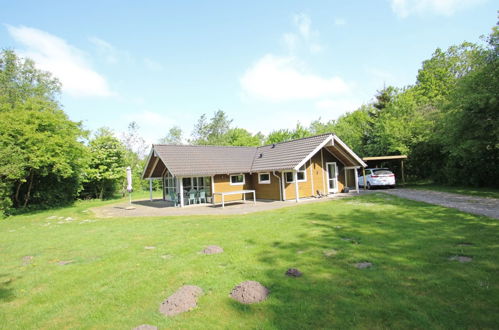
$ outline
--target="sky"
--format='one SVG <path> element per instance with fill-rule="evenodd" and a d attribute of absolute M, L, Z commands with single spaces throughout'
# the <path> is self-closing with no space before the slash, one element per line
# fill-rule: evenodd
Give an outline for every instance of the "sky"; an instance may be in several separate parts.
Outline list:
<path fill-rule="evenodd" d="M 181 126 L 187 139 L 199 117 L 205 113 L 210 117 L 217 110 L 223 110 L 233 121 L 234 126 L 266 134 L 273 130 L 295 127 L 298 122 L 305 126 L 315 119 L 331 120 L 372 100 L 377 90 L 386 85 L 401 87 L 414 83 L 422 61 L 429 59 L 436 48 L 445 48 L 465 41 L 480 42 L 480 36 L 488 34 L 496 23 L 498 6 L 491 0 L 459 0 L 269 1 L 70 1 L 47 1 L 0 0 L 0 48 L 14 50 L 22 56 L 33 59 L 39 68 L 50 72 L 62 82 L 61 105 L 72 120 L 81 121 L 86 129 L 93 130 L 104 126 L 113 129 L 118 135 L 125 130 L 131 121 L 136 121 L 147 143 L 154 143 L 166 135 L 171 126 Z"/>

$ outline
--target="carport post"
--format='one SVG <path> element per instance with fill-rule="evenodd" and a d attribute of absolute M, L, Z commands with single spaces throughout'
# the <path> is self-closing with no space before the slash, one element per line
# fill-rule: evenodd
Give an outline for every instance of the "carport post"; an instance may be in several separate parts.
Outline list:
<path fill-rule="evenodd" d="M 356 167 L 354 170 L 355 179 L 355 183 L 356 191 L 359 195 L 359 191 L 358 176 L 358 172 Z"/>
<path fill-rule="evenodd" d="M 402 183 L 405 184 L 404 168 L 404 161 L 402 158 L 401 163 L 401 171 L 402 179 Z"/>
<path fill-rule="evenodd" d="M 366 189 L 366 176 L 365 169 L 364 167 L 362 168 L 363 174 L 363 185 L 364 183 L 363 187 L 365 191 Z"/>
<path fill-rule="evenodd" d="M 149 183 L 150 197 L 150 201 L 154 200 L 153 199 L 152 196 L 152 180 L 153 179 L 149 178 Z"/>

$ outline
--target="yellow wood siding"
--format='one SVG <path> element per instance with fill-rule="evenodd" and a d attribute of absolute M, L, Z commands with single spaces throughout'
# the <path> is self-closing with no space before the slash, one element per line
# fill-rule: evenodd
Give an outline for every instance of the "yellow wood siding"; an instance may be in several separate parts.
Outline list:
<path fill-rule="evenodd" d="M 306 181 L 302 182 L 298 182 L 298 190 L 300 198 L 306 197 L 310 197 L 317 194 L 316 192 L 312 192 L 312 180 L 314 180 L 314 190 L 316 190 L 316 185 L 317 185 L 315 177 L 319 174 L 315 172 L 319 171 L 316 167 L 314 170 L 314 162 L 307 161 L 306 166 Z M 296 194 L 295 193 L 295 183 L 286 183 L 284 180 L 285 184 L 285 195 L 287 200 L 291 199 L 295 199 Z M 285 174 L 284 179 L 285 181 Z"/>
<path fill-rule="evenodd" d="M 270 171 L 270 184 L 258 184 L 258 173 L 254 173 L 251 175 L 253 188 L 256 192 L 256 197 L 257 199 L 280 200 L 280 188 L 279 186 L 280 182 L 278 178 L 276 178 Z M 276 175 L 280 177 L 281 174 L 276 172 Z"/>
<path fill-rule="evenodd" d="M 344 188 L 345 177 L 344 172 L 344 165 L 339 159 L 334 156 L 328 151 L 325 149 L 323 150 L 324 160 L 324 167 L 327 161 L 328 162 L 336 162 L 338 170 L 338 192 L 342 192 Z M 326 177 L 327 179 L 327 174 Z M 327 190 L 327 185 L 326 188 Z"/>
<path fill-rule="evenodd" d="M 250 189 L 254 189 L 252 180 L 250 174 L 245 174 L 245 185 L 230 185 L 230 175 L 214 175 L 214 188 L 215 192 L 228 192 L 242 190 Z M 227 201 L 242 200 L 243 197 L 242 194 L 237 194 L 233 195 L 228 195 L 224 197 L 224 200 Z M 214 195 L 215 199 L 215 203 L 221 203 L 221 195 Z M 247 194 L 245 198 L 250 199 L 253 197 L 252 194 Z"/>

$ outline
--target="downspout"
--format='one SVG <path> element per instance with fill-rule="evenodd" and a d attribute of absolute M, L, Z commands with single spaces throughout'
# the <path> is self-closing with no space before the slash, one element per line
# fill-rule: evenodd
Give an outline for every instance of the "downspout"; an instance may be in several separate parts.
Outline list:
<path fill-rule="evenodd" d="M 279 180 L 279 188 L 280 196 L 280 200 L 283 201 L 282 192 L 281 179 L 280 177 L 276 175 L 275 171 L 273 171 L 273 175 Z"/>

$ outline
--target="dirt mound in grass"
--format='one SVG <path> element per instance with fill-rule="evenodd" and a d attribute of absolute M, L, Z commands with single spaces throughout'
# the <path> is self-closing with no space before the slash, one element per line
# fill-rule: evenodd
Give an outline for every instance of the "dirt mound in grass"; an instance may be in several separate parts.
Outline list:
<path fill-rule="evenodd" d="M 294 268 L 291 268 L 286 271 L 285 275 L 292 277 L 298 277 L 302 276 L 302 271 L 301 273 L 298 269 Z"/>
<path fill-rule="evenodd" d="M 162 302 L 160 306 L 159 311 L 166 316 L 172 316 L 191 310 L 197 306 L 197 298 L 204 292 L 200 287 L 192 285 L 185 285 L 180 288 L 163 302 Z"/>
<path fill-rule="evenodd" d="M 234 287 L 230 294 L 232 298 L 244 304 L 251 304 L 260 302 L 266 299 L 270 291 L 260 283 L 255 281 L 245 281 Z"/>
<path fill-rule="evenodd" d="M 359 269 L 364 269 L 372 267 L 373 264 L 370 262 L 359 262 L 361 263 L 357 263 L 356 262 L 355 267 Z"/>
<path fill-rule="evenodd" d="M 209 245 L 211 246 L 208 246 L 204 249 L 203 249 L 202 253 L 207 255 L 223 253 L 224 251 L 222 247 L 214 245 Z"/>
<path fill-rule="evenodd" d="M 22 259 L 23 266 L 25 266 L 31 263 L 34 258 L 33 256 L 24 256 Z"/>
<path fill-rule="evenodd" d="M 155 326 L 150 325 L 146 324 L 142 324 L 144 325 L 140 325 L 132 329 L 135 330 L 155 330 L 159 329 Z"/>
<path fill-rule="evenodd" d="M 457 256 L 457 255 L 449 258 L 449 260 L 456 261 L 458 261 L 462 263 L 471 262 L 473 260 L 472 257 L 466 256 Z"/>

